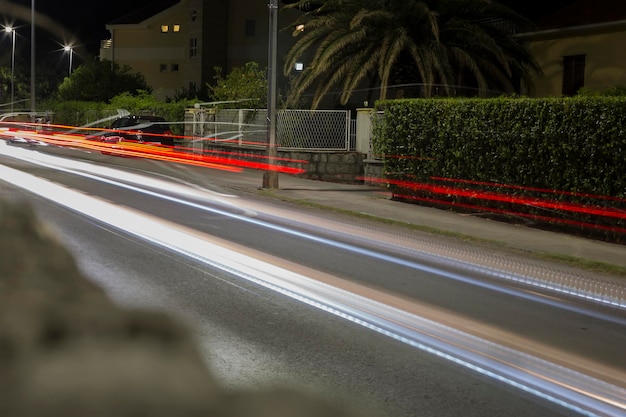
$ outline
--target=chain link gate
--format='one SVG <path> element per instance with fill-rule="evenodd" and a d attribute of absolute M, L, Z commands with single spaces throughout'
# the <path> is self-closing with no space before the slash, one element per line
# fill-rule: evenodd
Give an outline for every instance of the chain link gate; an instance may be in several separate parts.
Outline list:
<path fill-rule="evenodd" d="M 279 149 L 286 150 L 335 151 L 350 151 L 354 146 L 351 139 L 351 133 L 354 128 L 351 119 L 350 111 L 344 110 L 279 110 L 277 114 L 276 143 Z M 267 109 L 202 109 L 193 119 L 192 137 L 223 144 L 231 144 L 241 146 L 256 146 L 263 147 L 267 146 Z M 199 113 L 204 112 L 204 117 Z"/>

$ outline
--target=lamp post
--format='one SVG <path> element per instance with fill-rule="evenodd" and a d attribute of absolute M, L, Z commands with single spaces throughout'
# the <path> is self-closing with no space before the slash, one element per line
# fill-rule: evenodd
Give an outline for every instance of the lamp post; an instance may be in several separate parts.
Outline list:
<path fill-rule="evenodd" d="M 31 111 L 33 119 L 35 118 L 36 105 L 35 100 L 35 61 L 36 57 L 35 52 L 35 0 L 31 0 L 31 78 L 30 82 L 31 98 Z"/>
<path fill-rule="evenodd" d="M 73 49 L 71 46 L 67 45 L 63 47 L 65 52 L 69 52 L 69 67 L 68 76 L 71 76 L 72 70 L 72 63 L 73 53 Z"/>
<path fill-rule="evenodd" d="M 276 140 L 276 85 L 277 33 L 277 23 L 278 7 L 277 0 L 270 0 L 268 5 L 269 9 L 269 27 L 268 62 L 268 101 L 267 105 L 268 137 L 268 161 L 269 169 L 264 173 L 263 180 L 263 188 L 270 188 L 275 189 L 279 187 L 278 182 L 278 173 L 274 167 L 277 157 Z"/>
<path fill-rule="evenodd" d="M 14 79 L 15 57 L 15 42 L 16 32 L 14 28 L 10 26 L 5 27 L 5 32 L 12 34 L 12 44 L 11 67 L 11 113 L 13 113 L 14 107 Z"/>

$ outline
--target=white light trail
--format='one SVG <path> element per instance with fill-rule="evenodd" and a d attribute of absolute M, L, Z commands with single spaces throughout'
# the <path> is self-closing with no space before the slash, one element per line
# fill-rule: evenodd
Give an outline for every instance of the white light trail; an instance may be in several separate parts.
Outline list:
<path fill-rule="evenodd" d="M 367 234 L 362 230 L 357 231 L 360 241 L 367 236 L 368 243 L 378 246 L 384 245 L 396 252 L 411 250 L 411 257 L 418 261 L 413 261 L 344 243 L 336 239 L 328 239 L 261 220 L 255 214 L 265 211 L 256 203 L 238 199 L 234 204 L 234 197 L 188 186 L 173 183 L 130 172 L 67 159 L 25 149 L 4 146 L 0 140 L 0 152 L 15 158 L 148 195 L 246 222 L 362 255 L 401 265 L 511 295 L 624 324 L 624 319 L 588 309 L 531 291 L 523 291 L 473 278 L 467 274 L 452 273 L 447 268 L 462 269 L 502 280 L 524 284 L 532 288 L 562 293 L 626 311 L 626 290 L 621 282 L 597 282 L 596 278 L 585 276 L 576 277 L 569 271 L 559 273 L 551 269 L 547 272 L 541 266 L 536 266 L 527 261 L 522 263 L 511 262 L 508 256 L 504 258 L 482 251 L 459 250 L 426 242 L 404 239 L 394 236 L 391 240 L 384 233 Z M 318 231 L 322 228 L 332 231 L 335 237 L 341 233 L 351 237 L 357 236 L 348 224 L 326 221 L 324 226 L 320 219 L 298 213 L 296 217 L 291 211 L 272 208 L 273 218 L 288 219 L 301 225 L 314 225 Z M 197 202 L 209 202 L 231 209 L 227 211 Z M 604 288 L 606 294 L 597 292 L 599 288 Z M 182 198 L 162 193 L 167 192 Z"/>
<path fill-rule="evenodd" d="M 14 169 L 0 165 L 0 176 L 4 181 L 133 235 L 191 258 L 366 327 L 380 333 L 535 395 L 586 416 L 622 417 L 626 411 L 626 389 L 577 371 L 445 325 L 425 317 L 431 316 L 446 319 L 443 312 L 365 287 L 227 242 L 128 208 L 122 207 Z M 510 336 L 496 330 L 483 327 L 483 332 L 503 341 Z M 602 368 L 600 364 L 582 365 L 583 358 L 570 358 L 571 363 L 584 368 Z M 460 317 L 447 317 L 448 322 L 461 323 Z M 618 372 L 611 379 L 624 381 L 624 375 Z M 465 321 L 464 327 L 473 328 L 481 325 Z M 545 347 L 533 346 L 541 350 Z"/>

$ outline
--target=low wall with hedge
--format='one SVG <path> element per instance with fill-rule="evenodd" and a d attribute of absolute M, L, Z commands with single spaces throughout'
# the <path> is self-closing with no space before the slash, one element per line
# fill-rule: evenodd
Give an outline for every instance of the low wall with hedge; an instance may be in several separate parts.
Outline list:
<path fill-rule="evenodd" d="M 469 211 L 479 210 L 508 220 L 519 219 L 546 227 L 558 227 L 596 237 L 623 241 L 626 231 L 626 98 L 606 97 L 578 97 L 574 98 L 534 99 L 509 98 L 487 99 L 427 99 L 382 101 L 376 104 L 382 115 L 374 122 L 373 151 L 384 159 L 385 181 L 392 186 L 395 198 Z"/>

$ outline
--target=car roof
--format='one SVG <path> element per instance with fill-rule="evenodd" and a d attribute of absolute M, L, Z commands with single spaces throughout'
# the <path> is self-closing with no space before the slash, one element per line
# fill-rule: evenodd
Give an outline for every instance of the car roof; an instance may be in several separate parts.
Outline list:
<path fill-rule="evenodd" d="M 145 115 L 131 115 L 129 116 L 125 116 L 121 118 L 126 118 L 139 119 L 151 121 L 165 121 L 164 117 Z"/>

